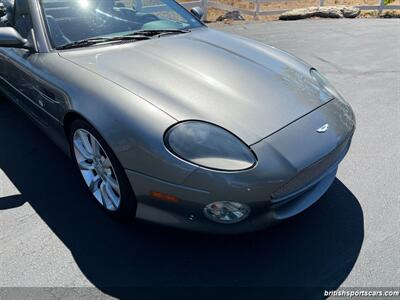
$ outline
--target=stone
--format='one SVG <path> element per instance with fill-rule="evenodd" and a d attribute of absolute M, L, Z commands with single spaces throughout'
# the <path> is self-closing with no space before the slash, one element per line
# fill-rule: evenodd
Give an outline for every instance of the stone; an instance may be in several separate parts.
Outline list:
<path fill-rule="evenodd" d="M 341 10 L 337 7 L 328 6 L 326 7 L 320 7 L 315 14 L 316 17 L 325 18 L 343 18 L 343 14 Z"/>
<path fill-rule="evenodd" d="M 341 8 L 342 13 L 345 18 L 355 18 L 360 15 L 361 11 L 359 8 L 351 6 L 345 6 Z"/>
<path fill-rule="evenodd" d="M 219 22 L 222 21 L 228 20 L 237 21 L 244 21 L 245 19 L 241 14 L 239 11 L 229 11 L 231 12 L 226 12 L 224 15 L 220 16 L 215 20 Z"/>
<path fill-rule="evenodd" d="M 349 6 L 326 6 L 322 7 L 312 7 L 301 9 L 296 9 L 285 12 L 279 16 L 279 20 L 295 20 L 309 18 L 313 17 L 328 18 L 353 18 L 357 17 L 360 13 L 360 9 L 355 7 Z"/>
<path fill-rule="evenodd" d="M 303 19 L 307 18 L 314 17 L 319 8 L 315 7 L 308 7 L 310 8 L 299 9 L 295 9 L 287 11 L 280 15 L 279 19 L 282 20 L 294 20 Z"/>
<path fill-rule="evenodd" d="M 381 16 L 381 18 L 400 18 L 400 12 L 398 11 L 385 11 Z"/>

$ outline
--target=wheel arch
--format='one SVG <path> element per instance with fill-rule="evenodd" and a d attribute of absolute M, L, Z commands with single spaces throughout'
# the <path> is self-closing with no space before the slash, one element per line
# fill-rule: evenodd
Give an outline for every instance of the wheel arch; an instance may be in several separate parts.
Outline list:
<path fill-rule="evenodd" d="M 101 134 L 97 127 L 87 118 L 85 117 L 80 113 L 76 111 L 69 111 L 64 115 L 63 122 L 63 126 L 66 139 L 69 141 L 69 137 L 70 131 L 72 124 L 75 120 L 82 120 L 88 123 L 94 128 L 95 128 L 98 133 Z M 70 157 L 72 153 L 69 153 Z"/>
<path fill-rule="evenodd" d="M 137 203 L 136 196 L 125 170 L 118 157 L 98 129 L 94 127 L 92 122 L 91 122 L 81 114 L 75 111 L 71 111 L 65 114 L 63 121 L 64 125 L 64 130 L 68 140 L 73 139 L 72 135 L 73 129 L 82 128 L 86 130 L 95 137 L 100 146 L 104 151 L 105 155 L 111 159 L 112 165 L 119 182 L 123 194 L 121 194 L 121 199 L 125 199 L 121 205 L 124 207 L 122 211 L 118 209 L 117 213 L 112 212 L 112 215 L 123 221 L 132 221 L 136 215 Z M 72 158 L 74 158 L 73 149 L 73 140 L 70 143 L 70 153 Z M 75 120 L 79 122 L 79 124 L 74 125 Z M 111 213 L 107 209 L 106 213 Z"/>

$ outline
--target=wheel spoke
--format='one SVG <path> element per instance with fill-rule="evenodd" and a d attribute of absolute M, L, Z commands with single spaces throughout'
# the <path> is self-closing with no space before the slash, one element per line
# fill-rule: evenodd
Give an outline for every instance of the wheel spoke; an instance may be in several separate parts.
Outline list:
<path fill-rule="evenodd" d="M 112 165 L 110 159 L 107 157 L 102 157 L 102 163 L 105 169 L 108 169 L 112 167 Z"/>
<path fill-rule="evenodd" d="M 101 183 L 100 188 L 103 204 L 104 205 L 108 208 L 110 206 L 107 204 L 111 204 L 116 210 L 118 208 L 118 204 L 119 200 L 112 190 L 112 189 L 108 183 L 104 181 L 104 182 Z"/>
<path fill-rule="evenodd" d="M 94 170 L 95 168 L 95 166 L 93 162 L 89 162 L 86 160 L 81 160 L 83 161 L 78 162 L 79 168 L 82 170 Z"/>
<path fill-rule="evenodd" d="M 96 156 L 100 157 L 100 147 L 97 141 L 94 136 L 90 135 L 90 137 L 89 135 L 90 143 L 94 156 Z"/>
<path fill-rule="evenodd" d="M 108 204 L 106 203 L 111 203 L 110 199 L 108 197 L 107 193 L 105 189 L 105 182 L 103 181 L 100 185 L 101 201 L 104 207 L 108 208 Z"/>
<path fill-rule="evenodd" d="M 81 129 L 78 133 L 81 141 L 82 141 L 83 146 L 85 147 L 86 151 L 92 155 L 94 154 L 93 149 L 91 145 L 89 139 L 89 135 L 91 134 L 82 131 Z"/>
<path fill-rule="evenodd" d="M 116 193 L 120 194 L 120 190 L 118 182 L 112 177 L 109 175 L 108 174 L 105 178 L 105 180 Z"/>
<path fill-rule="evenodd" d="M 119 205 L 119 198 L 115 193 L 110 184 L 106 183 L 105 185 L 105 189 L 114 207 L 117 209 Z"/>
<path fill-rule="evenodd" d="M 101 180 L 100 176 L 96 175 L 96 177 L 95 175 L 89 185 L 89 188 L 92 193 L 95 193 L 99 188 L 99 183 L 102 182 L 102 178 Z"/>
<path fill-rule="evenodd" d="M 86 159 L 93 159 L 93 155 L 87 151 L 82 142 L 81 139 L 77 139 L 75 140 L 74 141 L 74 148 Z"/>

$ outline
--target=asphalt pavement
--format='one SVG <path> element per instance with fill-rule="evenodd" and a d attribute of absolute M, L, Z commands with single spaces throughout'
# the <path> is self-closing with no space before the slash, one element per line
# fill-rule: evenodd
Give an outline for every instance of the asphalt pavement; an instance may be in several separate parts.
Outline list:
<path fill-rule="evenodd" d="M 217 29 L 245 36 L 275 46 L 291 53 L 310 63 L 326 75 L 348 100 L 354 109 L 357 120 L 357 128 L 350 151 L 340 167 L 337 179 L 325 196 L 307 211 L 287 222 L 258 233 L 234 237 L 211 236 L 179 231 L 147 224 L 122 225 L 110 219 L 91 202 L 72 162 L 16 108 L 4 99 L 0 99 L 0 288 L 0 298 L 34 298 L 39 299 L 78 298 L 133 298 L 133 294 L 151 299 L 165 299 L 169 292 L 191 300 L 197 297 L 208 299 L 241 296 L 245 299 L 264 299 L 268 293 L 300 299 L 323 299 L 323 290 L 341 287 L 399 287 L 400 278 L 400 20 L 357 19 L 353 20 L 313 20 L 225 25 L 212 25 Z"/>

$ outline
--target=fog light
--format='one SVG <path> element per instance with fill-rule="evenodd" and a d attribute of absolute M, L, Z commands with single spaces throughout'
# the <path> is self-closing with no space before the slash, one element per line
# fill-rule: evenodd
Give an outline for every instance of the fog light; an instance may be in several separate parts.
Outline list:
<path fill-rule="evenodd" d="M 223 223 L 236 223 L 241 221 L 247 217 L 250 212 L 250 208 L 243 204 L 235 202 L 225 201 L 218 201 L 220 202 L 215 202 L 208 205 L 204 208 L 204 214 L 210 219 L 216 222 Z"/>

